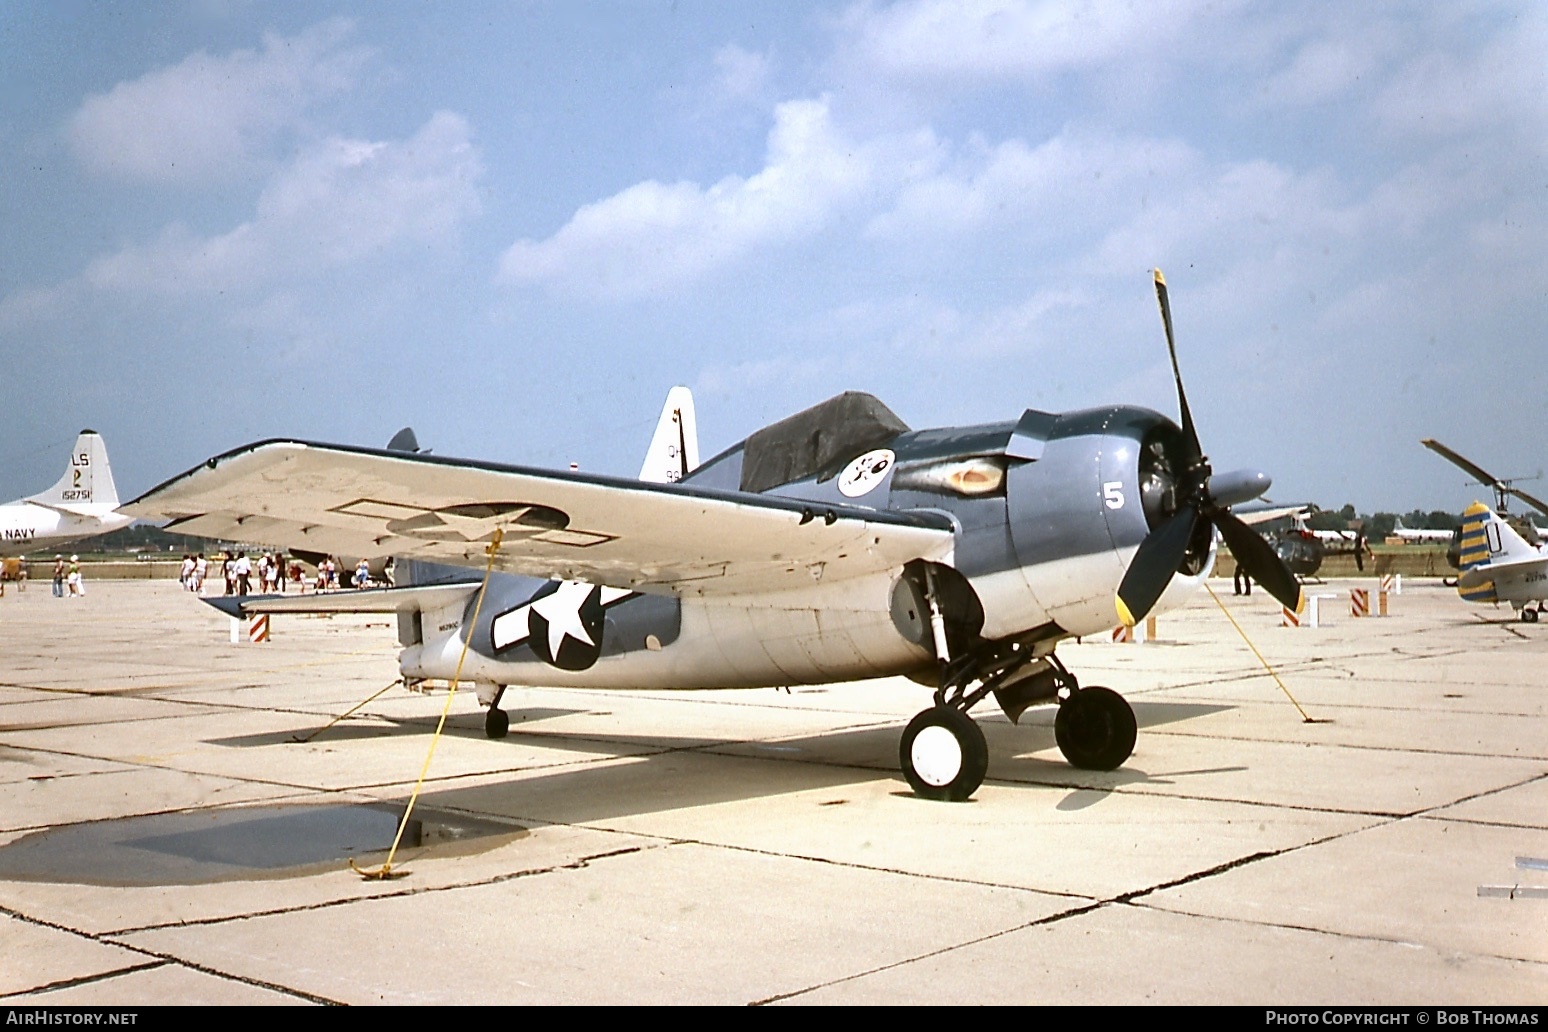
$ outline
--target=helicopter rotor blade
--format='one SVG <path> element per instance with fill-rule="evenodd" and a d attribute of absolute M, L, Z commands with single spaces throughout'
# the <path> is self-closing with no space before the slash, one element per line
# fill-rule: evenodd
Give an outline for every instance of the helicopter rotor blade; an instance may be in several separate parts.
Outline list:
<path fill-rule="evenodd" d="M 1534 507 L 1542 514 L 1548 515 L 1548 504 L 1541 500 L 1513 486 L 1507 486 L 1505 490 L 1525 502 Z"/>
<path fill-rule="evenodd" d="M 1487 486 L 1494 486 L 1499 485 L 1503 482 L 1474 463 L 1434 439 L 1422 439 L 1421 443 L 1466 472 L 1480 483 Z"/>

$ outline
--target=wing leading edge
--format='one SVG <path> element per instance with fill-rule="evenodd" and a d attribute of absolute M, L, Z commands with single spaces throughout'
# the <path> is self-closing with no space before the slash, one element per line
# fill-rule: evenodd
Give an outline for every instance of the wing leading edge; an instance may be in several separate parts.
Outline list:
<path fill-rule="evenodd" d="M 176 532 L 350 556 L 404 556 L 481 567 L 496 528 L 505 535 L 495 565 L 501 571 L 684 595 L 718 595 L 771 591 L 896 569 L 914 558 L 944 559 L 953 548 L 952 526 L 944 514 L 892 512 L 569 472 L 556 472 L 433 456 L 276 439 L 251 445 L 212 459 L 120 507 L 137 518 L 168 519 Z"/>

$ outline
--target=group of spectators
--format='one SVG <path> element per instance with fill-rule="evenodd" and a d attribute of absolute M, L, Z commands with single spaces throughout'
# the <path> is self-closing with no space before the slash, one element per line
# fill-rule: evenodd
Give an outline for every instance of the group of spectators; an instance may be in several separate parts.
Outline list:
<path fill-rule="evenodd" d="M 298 591 L 304 591 L 306 586 L 305 574 L 299 562 L 291 561 L 287 566 L 284 554 L 269 552 L 260 556 L 255 564 L 245 551 L 223 551 L 220 557 L 221 572 L 225 586 L 224 594 L 244 596 L 253 593 L 255 575 L 259 592 L 271 594 L 287 590 L 287 583 L 295 586 Z M 184 554 L 179 579 L 185 590 L 204 595 L 209 562 L 203 554 Z M 318 563 L 314 586 L 317 591 L 340 589 L 340 565 L 334 557 L 328 556 Z M 362 588 L 374 586 L 369 564 L 361 558 L 353 573 L 353 587 Z M 383 574 L 383 583 L 391 584 L 390 562 Z"/>
<path fill-rule="evenodd" d="M 78 555 L 71 555 L 67 566 L 62 554 L 56 554 L 53 568 L 52 587 L 54 597 L 84 597 L 85 589 Z"/>
<path fill-rule="evenodd" d="M 225 550 L 219 557 L 225 595 L 245 595 L 253 593 L 255 574 L 258 591 L 268 593 L 284 591 L 287 578 L 283 553 L 264 553 L 255 564 L 245 551 L 234 553 Z M 184 589 L 203 595 L 210 565 L 203 553 L 184 554 L 179 579 Z M 296 578 L 300 576 L 300 564 L 291 564 Z"/>

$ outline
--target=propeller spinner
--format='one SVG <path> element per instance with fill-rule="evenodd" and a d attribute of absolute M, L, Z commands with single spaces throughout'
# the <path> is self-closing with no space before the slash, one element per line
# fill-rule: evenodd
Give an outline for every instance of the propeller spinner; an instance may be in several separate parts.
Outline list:
<path fill-rule="evenodd" d="M 1160 269 L 1155 269 L 1154 281 L 1178 393 L 1182 435 L 1174 454 L 1170 456 L 1171 475 L 1176 485 L 1176 509 L 1159 522 L 1141 543 L 1117 591 L 1116 606 L 1121 623 L 1131 627 L 1148 614 L 1188 556 L 1190 543 L 1203 522 L 1211 523 L 1218 529 L 1239 565 L 1282 605 L 1300 612 L 1304 602 L 1300 584 L 1271 546 L 1254 530 L 1230 512 L 1228 506 L 1257 496 L 1267 489 L 1268 477 L 1253 471 L 1242 471 L 1215 477 L 1199 443 L 1180 374 L 1166 284 Z"/>

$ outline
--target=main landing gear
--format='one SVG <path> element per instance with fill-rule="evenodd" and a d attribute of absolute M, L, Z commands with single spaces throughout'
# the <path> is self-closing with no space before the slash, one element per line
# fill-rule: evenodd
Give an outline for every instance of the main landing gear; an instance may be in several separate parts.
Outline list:
<path fill-rule="evenodd" d="M 900 766 L 912 790 L 923 798 L 946 801 L 965 801 L 981 784 L 987 772 L 988 753 L 985 735 L 967 712 L 975 704 L 1012 681 L 1015 675 L 1034 662 L 1045 668 L 1014 681 L 1019 691 L 1017 705 L 1005 707 L 1014 720 L 1025 706 L 1038 701 L 1058 701 L 1054 723 L 1055 741 L 1068 762 L 1081 769 L 1110 772 L 1123 764 L 1132 753 L 1137 737 L 1137 723 L 1132 709 L 1120 694 L 1101 686 L 1082 687 L 1052 654 L 1033 660 L 1031 649 L 1022 649 L 1025 658 L 988 674 L 976 690 L 968 691 L 961 681 L 944 685 L 936 693 L 935 705 L 917 714 L 906 726 L 899 744 Z"/>
<path fill-rule="evenodd" d="M 1523 622 L 1532 623 L 1537 623 L 1544 610 L 1543 603 L 1539 602 L 1537 609 L 1528 608 L 1524 607 L 1520 612 L 1520 618 Z"/>
<path fill-rule="evenodd" d="M 991 643 L 980 640 L 981 646 L 943 663 L 933 706 L 917 714 L 906 726 L 899 745 L 900 766 L 912 790 L 923 798 L 946 801 L 965 801 L 981 784 L 987 772 L 988 752 L 985 736 L 967 711 L 992 693 L 1014 723 L 1025 708 L 1036 703 L 1058 701 L 1054 725 L 1056 743 L 1067 760 L 1078 768 L 1103 771 L 1117 769 L 1133 753 L 1138 727 L 1132 708 L 1119 694 L 1103 686 L 1082 687 L 1051 651 L 1039 657 L 1031 645 L 1020 643 Z M 937 656 L 949 657 L 945 624 L 936 601 L 935 579 L 927 568 L 925 597 Z"/>

